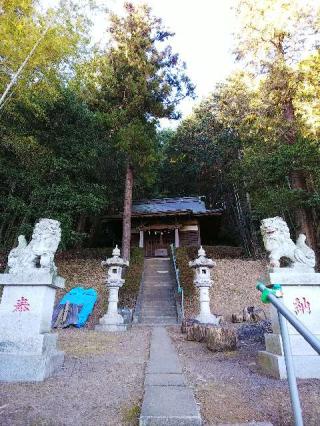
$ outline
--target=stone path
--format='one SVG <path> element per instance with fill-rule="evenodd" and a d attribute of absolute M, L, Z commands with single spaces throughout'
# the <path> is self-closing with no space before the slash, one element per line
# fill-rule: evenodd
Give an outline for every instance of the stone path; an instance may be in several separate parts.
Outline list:
<path fill-rule="evenodd" d="M 143 403 L 140 418 L 140 426 L 161 426 L 165 425 L 172 426 L 194 426 L 201 425 L 201 417 L 191 389 L 187 386 L 178 357 L 167 332 L 164 327 L 154 327 L 152 332 L 150 354 L 150 358 L 148 362 L 145 379 L 145 390 Z"/>
<path fill-rule="evenodd" d="M 145 260 L 144 264 L 143 283 L 141 302 L 141 309 L 139 322 L 145 325 L 168 325 L 177 324 L 177 312 L 174 294 L 174 287 L 175 283 L 171 264 L 169 258 L 151 258 Z"/>

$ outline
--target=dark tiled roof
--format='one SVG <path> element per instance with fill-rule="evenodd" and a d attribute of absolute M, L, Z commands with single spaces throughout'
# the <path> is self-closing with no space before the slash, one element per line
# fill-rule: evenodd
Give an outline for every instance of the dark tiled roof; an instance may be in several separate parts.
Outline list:
<path fill-rule="evenodd" d="M 174 213 L 187 213 L 189 212 L 195 214 L 208 213 L 213 210 L 206 210 L 205 203 L 198 197 L 182 197 L 180 198 L 171 198 L 155 199 L 139 201 L 133 203 L 132 211 L 133 215 L 147 214 Z M 221 211 L 219 209 L 215 211 Z"/>

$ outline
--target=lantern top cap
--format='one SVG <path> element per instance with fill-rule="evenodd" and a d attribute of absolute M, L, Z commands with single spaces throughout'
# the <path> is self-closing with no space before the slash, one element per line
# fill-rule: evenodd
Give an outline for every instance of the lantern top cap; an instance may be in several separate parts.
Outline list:
<path fill-rule="evenodd" d="M 119 247 L 118 249 L 118 245 L 116 245 L 116 246 L 113 250 L 112 255 L 118 257 L 120 257 L 120 252 L 121 254 Z"/>
<path fill-rule="evenodd" d="M 116 244 L 116 246 L 112 252 L 112 256 L 111 258 L 107 258 L 104 262 L 103 260 L 101 264 L 103 266 L 109 267 L 114 266 L 126 267 L 129 266 L 129 262 L 128 261 L 121 258 L 120 255 L 120 250 Z"/>
<path fill-rule="evenodd" d="M 190 267 L 193 268 L 205 267 L 212 268 L 215 266 L 215 262 L 211 259 L 206 257 L 206 255 L 205 251 L 202 246 L 201 246 L 198 251 L 198 256 L 194 261 L 190 261 L 189 264 Z"/>
<path fill-rule="evenodd" d="M 198 251 L 198 257 L 205 257 L 206 255 L 205 251 L 201 245 Z"/>

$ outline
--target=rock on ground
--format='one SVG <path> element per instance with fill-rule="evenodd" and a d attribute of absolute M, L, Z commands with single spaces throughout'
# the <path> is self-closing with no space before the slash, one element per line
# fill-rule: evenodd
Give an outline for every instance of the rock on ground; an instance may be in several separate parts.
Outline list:
<path fill-rule="evenodd" d="M 207 348 L 214 352 L 233 351 L 237 349 L 238 340 L 237 338 L 237 334 L 234 329 L 229 328 L 225 327 L 208 327 L 206 337 L 206 342 Z"/>
<path fill-rule="evenodd" d="M 203 324 L 195 323 L 188 326 L 184 327 L 186 331 L 186 339 L 190 341 L 205 342 L 210 350 L 219 352 L 222 351 L 231 351 L 236 349 L 238 341 L 237 336 L 237 332 L 235 327 L 218 326 L 207 324 Z M 185 323 L 188 324 L 187 320 Z"/>
<path fill-rule="evenodd" d="M 54 376 L 41 383 L 18 383 L 12 384 L 0 383 L 0 424 L 14 426 L 58 426 L 62 425 L 95 426 L 106 426 L 133 425 L 137 424 L 143 392 L 144 373 L 149 351 L 150 330 L 140 328 L 121 333 L 99 333 L 87 330 L 71 329 L 59 331 L 59 344 L 66 353 L 64 368 Z"/>

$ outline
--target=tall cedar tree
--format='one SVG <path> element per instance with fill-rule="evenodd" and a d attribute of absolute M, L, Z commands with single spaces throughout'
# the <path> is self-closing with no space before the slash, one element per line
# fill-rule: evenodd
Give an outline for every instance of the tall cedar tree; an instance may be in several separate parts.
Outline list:
<path fill-rule="evenodd" d="M 101 86 L 101 92 L 105 94 L 108 106 L 117 124 L 117 148 L 120 154 L 124 154 L 126 175 L 124 197 L 122 250 L 124 259 L 129 259 L 130 249 L 132 197 L 135 173 L 143 173 L 143 166 L 154 159 L 155 145 L 155 131 L 158 118 L 178 119 L 179 115 L 176 111 L 176 107 L 182 99 L 193 94 L 194 89 L 189 79 L 185 73 L 185 64 L 180 61 L 178 55 L 173 53 L 171 47 L 166 42 L 173 34 L 163 28 L 161 19 L 152 16 L 151 9 L 145 5 L 135 6 L 130 3 L 126 3 L 124 17 L 111 14 L 109 31 L 111 39 L 109 50 L 107 54 L 108 65 L 107 67 L 108 75 Z"/>
<path fill-rule="evenodd" d="M 298 121 L 294 101 L 294 97 L 299 79 L 299 75 L 295 70 L 295 66 L 306 52 L 315 48 L 317 35 L 317 11 L 312 6 L 297 0 L 238 0 L 237 10 L 240 26 L 237 36 L 238 42 L 236 53 L 239 59 L 247 59 L 255 66 L 257 71 L 265 73 L 269 81 L 269 96 L 273 101 L 276 107 L 282 111 L 283 123 L 283 143 L 293 145 L 298 141 L 299 131 Z M 296 220 L 297 230 L 305 233 L 310 244 L 315 248 L 316 240 L 315 232 L 310 211 L 304 208 L 298 208 L 296 212 Z M 307 191 L 307 177 L 303 170 L 297 170 L 293 168 L 289 176 L 292 189 Z"/>

